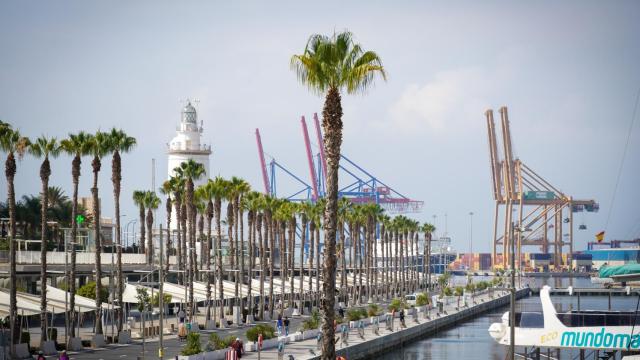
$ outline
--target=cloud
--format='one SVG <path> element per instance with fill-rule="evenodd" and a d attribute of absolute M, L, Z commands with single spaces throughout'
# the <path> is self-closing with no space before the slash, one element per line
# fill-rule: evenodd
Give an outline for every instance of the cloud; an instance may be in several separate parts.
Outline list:
<path fill-rule="evenodd" d="M 423 85 L 415 84 L 408 85 L 397 100 L 390 107 L 390 122 L 386 125 L 390 125 L 394 129 L 400 129 L 408 133 L 420 133 L 428 131 L 444 132 L 472 124 L 481 116 L 488 103 L 485 98 L 491 83 L 486 71 L 477 67 L 470 67 L 444 71 L 436 73 L 433 80 Z"/>

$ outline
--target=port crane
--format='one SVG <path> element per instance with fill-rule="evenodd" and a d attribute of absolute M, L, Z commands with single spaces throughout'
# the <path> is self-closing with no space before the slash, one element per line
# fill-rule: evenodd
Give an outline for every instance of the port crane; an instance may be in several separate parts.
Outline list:
<path fill-rule="evenodd" d="M 519 159 L 514 157 L 507 107 L 501 107 L 499 111 L 501 123 L 502 153 L 499 149 L 493 110 L 489 109 L 485 113 L 487 126 L 493 193 L 495 203 L 492 253 L 494 266 L 506 268 L 511 254 L 511 241 L 515 242 L 516 267 L 521 270 L 523 262 L 522 247 L 527 246 L 536 246 L 545 254 L 553 253 L 552 261 L 556 268 L 562 265 L 562 254 L 566 246 L 570 257 L 573 253 L 574 223 L 574 212 L 597 212 L 600 206 L 596 201 L 577 199 L 559 190 Z M 563 233 L 563 226 L 568 227 L 568 234 Z M 581 223 L 580 230 L 586 229 L 585 225 Z M 502 251 L 499 257 L 498 251 L 500 247 Z"/>
<path fill-rule="evenodd" d="M 326 177 L 326 164 L 323 143 L 323 137 L 317 113 L 313 113 L 313 121 L 318 148 L 318 152 L 314 154 L 305 117 L 301 116 L 300 122 L 305 148 L 305 155 L 309 172 L 309 179 L 298 175 L 273 158 L 267 163 L 259 129 L 255 130 L 256 140 L 263 184 L 265 193 L 275 197 L 279 196 L 292 201 L 316 201 L 325 196 Z M 347 198 L 356 203 L 374 203 L 379 204 L 389 213 L 419 213 L 425 202 L 411 199 L 400 193 L 346 156 L 341 153 L 340 172 L 341 185 L 337 196 Z M 283 196 L 279 195 L 278 180 L 279 176 L 285 176 L 293 180 L 299 187 Z"/>

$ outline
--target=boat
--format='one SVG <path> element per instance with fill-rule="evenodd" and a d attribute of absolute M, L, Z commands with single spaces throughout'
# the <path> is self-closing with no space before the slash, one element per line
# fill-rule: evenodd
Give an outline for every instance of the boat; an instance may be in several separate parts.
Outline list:
<path fill-rule="evenodd" d="M 515 345 L 548 348 L 571 349 L 581 349 L 640 351 L 640 312 L 636 312 L 589 310 L 577 310 L 561 313 L 557 313 L 551 300 L 549 286 L 544 286 L 540 291 L 540 299 L 542 306 L 542 312 L 515 312 Z M 502 345 L 510 345 L 510 313 L 506 311 L 501 318 L 501 322 L 491 324 L 488 331 L 492 338 Z"/>

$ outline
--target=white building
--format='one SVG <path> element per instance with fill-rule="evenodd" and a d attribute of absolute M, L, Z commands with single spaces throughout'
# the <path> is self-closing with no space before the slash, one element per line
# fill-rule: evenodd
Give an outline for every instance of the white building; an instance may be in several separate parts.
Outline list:
<path fill-rule="evenodd" d="M 203 131 L 202 122 L 198 127 L 198 119 L 196 110 L 189 101 L 182 111 L 180 123 L 176 130 L 176 135 L 168 145 L 168 177 L 173 176 L 175 168 L 180 166 L 181 163 L 191 159 L 203 165 L 206 171 L 205 176 L 194 182 L 195 187 L 204 184 L 210 176 L 209 165 L 209 157 L 211 153 L 211 146 L 202 143 L 201 138 Z M 175 210 L 172 214 L 172 223 L 175 224 Z"/>

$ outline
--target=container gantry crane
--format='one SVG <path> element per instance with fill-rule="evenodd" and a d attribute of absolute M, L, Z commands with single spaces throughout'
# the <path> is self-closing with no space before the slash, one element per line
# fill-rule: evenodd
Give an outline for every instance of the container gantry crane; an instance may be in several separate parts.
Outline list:
<path fill-rule="evenodd" d="M 541 252 L 548 254 L 552 247 L 554 267 L 562 267 L 563 248 L 568 247 L 569 256 L 573 255 L 574 221 L 573 214 L 577 212 L 597 212 L 600 205 L 593 200 L 575 199 L 559 190 L 513 155 L 513 149 L 507 108 L 502 106 L 499 110 L 501 119 L 502 153 L 500 153 L 492 109 L 488 109 L 485 113 L 487 123 L 493 192 L 495 203 L 492 253 L 494 266 L 506 268 L 511 254 L 511 241 L 515 242 L 516 268 L 522 268 L 522 246 L 538 246 Z M 568 228 L 568 234 L 562 233 L 565 224 Z M 503 248 L 500 258 L 497 253 L 499 248 Z M 581 229 L 587 228 L 582 224 Z"/>

